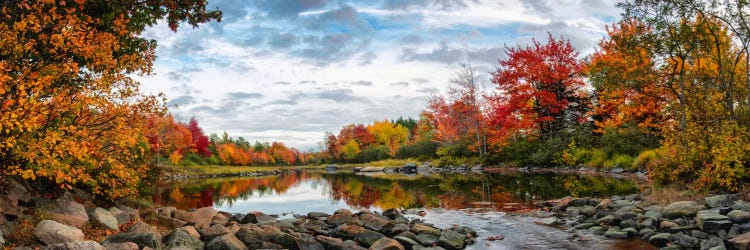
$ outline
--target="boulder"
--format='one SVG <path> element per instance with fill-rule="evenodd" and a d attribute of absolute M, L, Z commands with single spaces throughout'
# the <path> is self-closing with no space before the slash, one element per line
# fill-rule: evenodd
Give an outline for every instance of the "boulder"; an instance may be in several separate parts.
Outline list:
<path fill-rule="evenodd" d="M 154 211 L 157 215 L 165 216 L 164 217 L 172 218 L 174 215 L 174 213 L 177 209 L 174 207 L 161 207 L 154 209 Z"/>
<path fill-rule="evenodd" d="M 64 243 L 78 241 L 84 241 L 84 236 L 83 231 L 75 227 L 70 226 L 62 224 L 52 220 L 44 220 L 38 223 L 33 233 L 36 238 L 46 245 L 51 245 L 60 243 Z"/>
<path fill-rule="evenodd" d="M 418 223 L 413 225 L 410 231 L 413 232 L 418 235 L 421 234 L 429 234 L 439 236 L 440 234 L 440 229 L 434 227 L 429 225 L 423 224 Z"/>
<path fill-rule="evenodd" d="M 105 248 L 98 243 L 94 241 L 76 241 L 74 242 L 60 243 L 47 246 L 44 250 L 105 250 Z"/>
<path fill-rule="evenodd" d="M 629 237 L 629 233 L 620 229 L 616 227 L 610 227 L 604 234 L 604 236 L 608 238 L 623 239 L 628 239 Z"/>
<path fill-rule="evenodd" d="M 665 207 L 663 211 L 663 215 L 668 218 L 672 218 L 689 217 L 694 216 L 706 207 L 702 204 L 698 203 L 694 201 L 679 201 L 670 204 Z"/>
<path fill-rule="evenodd" d="M 206 244 L 204 249 L 209 250 L 248 250 L 248 247 L 246 245 L 233 235 L 228 234 L 215 238 Z"/>
<path fill-rule="evenodd" d="M 319 242 L 312 235 L 301 233 L 295 232 L 291 232 L 287 235 L 291 236 L 291 240 L 293 240 L 289 242 L 294 244 L 289 245 L 281 244 L 289 249 L 310 250 L 325 250 L 324 246 Z"/>
<path fill-rule="evenodd" d="M 200 229 L 199 231 L 202 237 L 202 240 L 207 242 L 212 240 L 215 238 L 229 233 L 229 230 L 224 226 L 220 224 L 215 224 L 209 227 Z"/>
<path fill-rule="evenodd" d="M 356 237 L 360 232 L 366 230 L 362 227 L 357 225 L 349 224 L 343 224 L 334 229 L 334 234 L 342 238 L 347 239 L 355 239 Z"/>
<path fill-rule="evenodd" d="M 177 229 L 165 237 L 164 243 L 166 249 L 178 249 L 176 248 L 185 249 L 189 249 L 200 250 L 204 248 L 204 243 L 200 239 L 195 237 L 189 233 L 184 230 Z"/>
<path fill-rule="evenodd" d="M 119 205 L 114 207 L 109 208 L 110 213 L 117 219 L 119 225 L 127 224 L 135 221 L 140 220 L 139 210 L 128 207 L 128 206 Z M 172 217 L 171 215 L 168 217 Z"/>
<path fill-rule="evenodd" d="M 735 249 L 744 250 L 749 250 L 750 248 L 750 232 L 742 234 L 741 234 L 730 239 L 729 238 L 729 242 L 733 245 Z"/>
<path fill-rule="evenodd" d="M 366 229 L 365 229 L 357 233 L 357 234 L 354 240 L 366 246 L 370 246 L 375 242 L 380 239 L 385 237 L 384 235 L 378 232 L 372 230 Z"/>
<path fill-rule="evenodd" d="M 447 230 L 443 230 L 438 240 L 437 245 L 449 250 L 454 250 L 463 249 L 465 244 L 466 236 L 457 232 L 453 230 L 445 229 Z"/>
<path fill-rule="evenodd" d="M 391 230 L 394 226 L 394 224 L 390 221 L 386 219 L 381 218 L 375 215 L 368 214 L 364 214 L 359 217 L 362 221 L 363 222 L 365 227 L 372 230 L 380 232 L 386 232 Z"/>
<path fill-rule="evenodd" d="M 22 184 L 16 180 L 12 178 L 6 178 L 6 190 L 8 195 L 16 198 L 16 199 L 25 203 L 30 203 L 32 200 L 32 195 L 26 187 Z"/>
<path fill-rule="evenodd" d="M 59 199 L 51 200 L 40 198 L 37 201 L 37 208 L 41 209 L 45 213 L 52 216 L 55 221 L 79 228 L 82 228 L 88 224 L 89 217 L 83 205 L 76 202 L 60 198 Z"/>
<path fill-rule="evenodd" d="M 329 214 L 321 212 L 311 212 L 307 214 L 308 219 L 309 218 L 318 218 L 331 216 Z"/>
<path fill-rule="evenodd" d="M 0 195 L 0 216 L 3 215 L 8 216 L 13 218 L 17 218 L 20 215 L 22 208 L 18 203 L 18 197 L 11 195 Z"/>
<path fill-rule="evenodd" d="M 405 247 L 403 246 L 396 240 L 384 237 L 378 240 L 371 245 L 369 249 L 372 250 L 405 250 Z"/>
<path fill-rule="evenodd" d="M 261 225 L 265 224 L 269 224 L 276 223 L 277 219 L 276 218 L 269 215 L 267 215 L 261 212 L 253 212 L 246 214 L 240 222 L 244 224 L 249 223 L 253 223 Z"/>
<path fill-rule="evenodd" d="M 219 212 L 212 207 L 203 207 L 192 212 L 193 216 L 192 215 L 192 220 L 187 220 L 186 222 L 190 223 L 194 223 L 195 227 L 198 228 L 202 228 L 210 226 L 211 219 Z"/>
<path fill-rule="evenodd" d="M 676 227 L 680 226 L 676 223 L 668 220 L 665 220 L 661 222 L 659 226 L 660 229 L 667 229 Z"/>
<path fill-rule="evenodd" d="M 740 224 L 750 221 L 750 212 L 741 210 L 733 210 L 727 214 L 727 218 L 728 216 L 732 222 Z"/>
<path fill-rule="evenodd" d="M 697 213 L 695 218 L 697 226 L 703 230 L 710 233 L 717 232 L 722 229 L 728 230 L 732 224 L 729 220 L 730 218 L 726 216 L 718 214 L 718 211 L 714 210 L 704 210 Z"/>
<path fill-rule="evenodd" d="M 351 214 L 345 215 L 347 214 L 336 214 L 329 216 L 327 219 L 327 223 L 331 225 L 336 226 L 347 223 L 351 223 L 353 222 L 353 218 Z"/>
<path fill-rule="evenodd" d="M 592 234 L 597 235 L 604 235 L 606 232 L 608 230 L 603 227 L 598 226 L 594 226 L 594 227 L 589 228 L 589 230 Z"/>
<path fill-rule="evenodd" d="M 278 228 L 268 225 L 264 225 L 258 226 L 254 224 L 246 224 L 241 226 L 239 230 L 235 235 L 238 239 L 252 249 L 256 249 L 261 247 L 263 242 L 271 241 L 276 238 L 280 237 L 282 233 Z"/>
<path fill-rule="evenodd" d="M 728 194 L 724 195 L 719 195 L 706 197 L 705 200 L 707 204 L 710 208 L 716 208 L 724 206 L 732 206 L 737 199 L 737 195 L 733 194 Z"/>
<path fill-rule="evenodd" d="M 140 250 L 139 246 L 136 244 L 132 242 L 128 242 L 114 243 L 108 242 L 110 243 L 103 243 L 102 246 L 107 250 Z"/>
<path fill-rule="evenodd" d="M 396 236 L 392 239 L 396 240 L 403 246 L 407 249 L 412 249 L 414 245 L 415 246 L 419 246 L 420 244 L 413 239 L 408 237 L 402 236 Z"/>
<path fill-rule="evenodd" d="M 362 250 L 367 249 L 356 244 L 356 242 L 350 241 L 343 241 L 339 238 L 335 238 L 321 235 L 316 236 L 316 241 L 320 242 L 325 249 L 336 250 Z"/>
<path fill-rule="evenodd" d="M 423 245 L 432 245 L 437 243 L 440 237 L 432 234 L 420 234 L 416 236 L 416 241 L 422 244 Z"/>
<path fill-rule="evenodd" d="M 89 214 L 90 218 L 91 218 L 95 225 L 98 225 L 106 229 L 118 231 L 119 224 L 117 218 L 109 211 L 99 207 L 95 207 Z"/>
<path fill-rule="evenodd" d="M 130 231 L 107 236 L 102 242 L 102 244 L 113 243 L 118 243 L 131 242 L 137 244 L 141 248 L 148 247 L 154 249 L 162 249 L 162 235 L 158 231 L 154 230 L 134 230 Z"/>
<path fill-rule="evenodd" d="M 177 219 L 168 217 L 161 215 L 156 215 L 157 223 L 162 226 L 164 226 L 171 229 L 179 228 L 184 226 L 188 223 L 187 222 Z"/>
<path fill-rule="evenodd" d="M 649 237 L 648 242 L 655 246 L 659 247 L 663 247 L 667 245 L 670 241 L 670 236 L 672 236 L 668 233 L 660 233 Z"/>

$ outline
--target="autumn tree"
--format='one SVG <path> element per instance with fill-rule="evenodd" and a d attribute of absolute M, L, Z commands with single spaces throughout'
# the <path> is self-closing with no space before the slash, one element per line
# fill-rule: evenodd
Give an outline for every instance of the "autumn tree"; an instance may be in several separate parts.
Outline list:
<path fill-rule="evenodd" d="M 115 198 L 134 193 L 146 170 L 144 139 L 141 133 L 147 117 L 153 114 L 163 114 L 163 102 L 153 96 L 142 95 L 138 89 L 138 83 L 129 76 L 151 74 L 156 42 L 140 36 L 144 29 L 164 18 L 175 31 L 181 21 L 194 26 L 220 17 L 220 11 L 205 11 L 206 2 L 202 0 L 186 0 L 176 4 L 170 1 L 44 1 L 4 1 L 0 4 L 0 168 L 4 173 L 30 179 L 48 180 L 61 187 L 68 188 L 75 186 L 89 188 L 94 194 Z"/>
<path fill-rule="evenodd" d="M 347 142 L 347 143 L 343 145 L 342 149 L 342 153 L 345 159 L 354 159 L 361 151 L 361 149 L 358 142 L 357 141 L 352 139 Z"/>
<path fill-rule="evenodd" d="M 208 150 L 209 140 L 208 136 L 205 135 L 202 129 L 198 124 L 197 120 L 193 116 L 189 121 L 187 126 L 190 132 L 191 132 L 191 136 L 193 141 L 193 145 L 196 151 L 201 155 L 207 157 L 212 153 Z"/>
<path fill-rule="evenodd" d="M 499 69 L 493 73 L 493 81 L 497 86 L 498 94 L 491 98 L 493 108 L 491 121 L 499 133 L 500 138 L 505 138 L 514 133 L 530 134 L 538 137 L 543 140 L 550 138 L 561 130 L 581 122 L 585 115 L 588 104 L 588 98 L 586 92 L 581 89 L 585 86 L 581 73 L 584 65 L 578 58 L 578 54 L 568 40 L 556 40 L 550 34 L 546 45 L 534 40 L 530 46 L 511 48 L 507 48 L 507 59 L 501 60 Z"/>
<path fill-rule="evenodd" d="M 350 124 L 344 126 L 340 131 L 337 137 L 337 145 L 343 146 L 348 143 L 352 140 L 357 142 L 359 148 L 366 148 L 375 143 L 375 136 L 369 131 L 365 125 L 361 124 Z"/>
<path fill-rule="evenodd" d="M 408 129 L 400 125 L 391 123 L 387 119 L 382 121 L 376 121 L 372 124 L 367 127 L 370 132 L 375 136 L 376 142 L 380 144 L 388 147 L 391 156 L 395 155 L 396 151 L 408 138 L 409 133 Z"/>

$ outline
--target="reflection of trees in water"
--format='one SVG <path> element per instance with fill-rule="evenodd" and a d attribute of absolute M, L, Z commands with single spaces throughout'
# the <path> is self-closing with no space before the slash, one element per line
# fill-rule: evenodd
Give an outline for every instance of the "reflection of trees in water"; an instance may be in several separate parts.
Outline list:
<path fill-rule="evenodd" d="M 265 196 L 282 194 L 304 182 L 310 182 L 312 188 L 330 196 L 333 202 L 342 200 L 348 205 L 356 209 L 373 208 L 406 208 L 439 207 L 455 209 L 474 207 L 491 207 L 506 210 L 532 205 L 533 201 L 553 199 L 569 195 L 578 196 L 606 196 L 636 192 L 638 187 L 630 180 L 598 176 L 583 176 L 567 174 L 539 173 L 465 174 L 435 174 L 431 176 L 407 177 L 403 175 L 393 174 L 370 176 L 342 173 L 329 174 L 325 173 L 299 172 L 294 174 L 261 177 L 212 179 L 183 183 L 161 194 L 154 196 L 154 203 L 184 208 L 215 205 L 233 205 L 236 201 L 249 199 L 253 196 Z"/>

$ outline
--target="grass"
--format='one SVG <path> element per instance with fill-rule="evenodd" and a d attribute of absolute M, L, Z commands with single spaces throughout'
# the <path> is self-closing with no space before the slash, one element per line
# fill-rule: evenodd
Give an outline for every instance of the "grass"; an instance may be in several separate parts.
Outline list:
<path fill-rule="evenodd" d="M 285 167 L 273 166 L 228 166 L 206 165 L 194 165 L 190 166 L 164 166 L 166 172 L 174 174 L 195 175 L 202 175 L 206 174 L 210 175 L 229 174 L 233 174 L 254 172 L 273 171 L 278 169 L 287 168 L 294 168 L 294 166 Z"/>
<path fill-rule="evenodd" d="M 338 164 L 339 167 L 349 168 L 360 167 L 400 167 L 408 163 L 412 163 L 420 165 L 421 161 L 416 160 L 411 158 L 407 159 L 388 159 L 377 161 L 366 163 L 341 164 Z"/>
<path fill-rule="evenodd" d="M 703 193 L 693 191 L 683 184 L 672 184 L 664 186 L 654 185 L 650 187 L 650 193 L 643 197 L 646 201 L 659 204 L 667 204 L 678 201 L 702 200 L 707 196 Z"/>

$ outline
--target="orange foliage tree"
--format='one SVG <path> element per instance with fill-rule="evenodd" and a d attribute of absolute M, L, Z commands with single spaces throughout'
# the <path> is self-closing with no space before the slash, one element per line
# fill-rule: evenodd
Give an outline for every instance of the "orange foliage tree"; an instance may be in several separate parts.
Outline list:
<path fill-rule="evenodd" d="M 133 194 L 147 169 L 144 155 L 148 150 L 142 132 L 146 116 L 163 113 L 163 102 L 156 97 L 142 95 L 138 89 L 138 83 L 128 76 L 135 74 L 146 75 L 151 73 L 156 42 L 139 36 L 144 28 L 165 17 L 174 31 L 182 20 L 194 25 L 220 17 L 220 12 L 205 12 L 205 1 L 199 0 L 185 1 L 175 4 L 171 1 L 63 1 L 41 0 L 37 1 L 3 1 L 0 5 L 0 95 L 0 169 L 6 174 L 19 176 L 23 178 L 47 180 L 62 188 L 77 186 L 90 189 L 94 194 L 114 198 Z"/>

